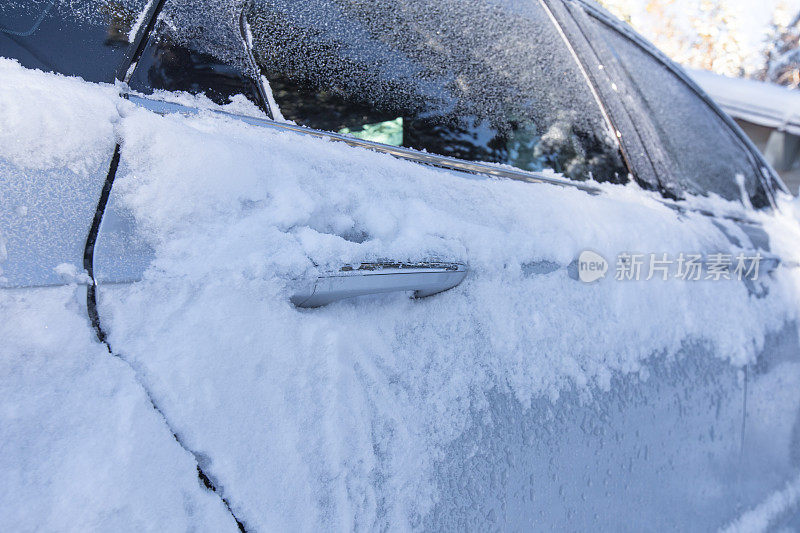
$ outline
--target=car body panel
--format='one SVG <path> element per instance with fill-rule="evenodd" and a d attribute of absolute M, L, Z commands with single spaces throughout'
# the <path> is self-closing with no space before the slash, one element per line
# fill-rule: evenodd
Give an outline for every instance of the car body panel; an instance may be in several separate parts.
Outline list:
<path fill-rule="evenodd" d="M 61 284 L 65 281 L 55 268 L 65 264 L 66 282 L 72 281 L 68 271 L 78 274 L 83 271 L 84 248 L 114 150 L 114 122 L 118 117 L 116 105 L 117 93 L 114 88 L 91 85 L 78 80 L 26 70 L 10 60 L 2 59 L 1 68 L 7 81 L 0 89 L 4 101 L 0 164 L 0 238 L 5 241 L 0 287 L 18 287 Z"/>
<path fill-rule="evenodd" d="M 795 277 L 788 233 L 797 225 L 779 212 L 760 212 L 706 198 L 673 203 L 632 185 L 555 186 L 559 177 L 526 175 L 533 184 L 504 178 L 499 166 L 468 173 L 439 156 L 390 152 L 264 119 L 255 108 L 217 107 L 201 97 L 174 95 L 179 113 L 158 112 L 120 97 L 115 89 L 70 82 L 102 93 L 87 116 L 81 110 L 81 89 L 63 86 L 69 113 L 46 125 L 51 139 L 60 125 L 100 124 L 78 193 L 68 196 L 75 218 L 59 217 L 61 166 L 42 176 L 11 167 L 6 188 L 22 183 L 28 196 L 45 195 L 46 212 L 36 213 L 40 228 L 65 240 L 51 249 L 26 242 L 26 232 L 39 230 L 6 214 L 0 232 L 10 236 L 8 270 L 22 286 L 54 281 L 53 268 L 62 263 L 83 264 L 83 246 L 104 186 L 110 187 L 92 256 L 97 325 L 112 352 L 129 365 L 179 443 L 195 458 L 202 478 L 246 529 L 321 529 L 668 528 L 700 531 L 725 524 L 766 498 L 797 470 L 799 386 Z M 387 261 L 446 261 L 470 266 L 465 281 L 451 291 L 415 301 L 402 294 L 365 296 L 311 311 L 292 306 L 293 283 L 342 264 Z M 758 286 L 737 282 L 615 281 L 615 255 L 630 250 L 657 253 L 738 251 L 774 253 L 782 262 L 765 273 Z M 611 266 L 606 278 L 590 285 L 577 280 L 574 258 L 585 248 L 605 256 Z M 54 88 L 64 78 L 27 72 L 43 88 Z M 119 165 L 106 182 L 105 169 L 118 142 Z M 23 261 L 13 259 L 27 246 L 36 251 Z M 87 155 L 72 147 L 69 163 Z M 41 101 L 36 95 L 24 102 L 32 109 Z M 24 196 L 8 196 L 9 210 Z"/>

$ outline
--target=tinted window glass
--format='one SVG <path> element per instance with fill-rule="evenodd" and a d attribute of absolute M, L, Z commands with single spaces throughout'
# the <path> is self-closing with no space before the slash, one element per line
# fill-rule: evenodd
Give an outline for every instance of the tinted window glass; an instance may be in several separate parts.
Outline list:
<path fill-rule="evenodd" d="M 17 59 L 25 67 L 79 76 L 88 81 L 99 82 L 112 82 L 133 37 L 132 33 L 139 15 L 145 6 L 145 0 L 88 0 L 84 1 L 54 0 L 13 0 L 0 3 L 0 56 Z"/>
<path fill-rule="evenodd" d="M 263 103 L 254 80 L 257 75 L 244 46 L 241 21 L 244 2 L 240 0 L 166 0 L 156 25 L 129 82 L 133 90 L 148 93 L 153 90 L 184 91 L 197 94 L 202 93 L 218 103 L 223 104 L 228 102 L 231 96 L 243 94 L 257 104 Z"/>
<path fill-rule="evenodd" d="M 666 156 L 668 169 L 659 176 L 662 187 L 669 193 L 679 197 L 689 194 L 715 193 L 729 200 L 742 200 L 742 185 L 755 208 L 768 205 L 767 197 L 747 148 L 720 116 L 668 67 L 628 38 L 601 22 L 591 18 L 628 76 L 631 92 L 628 96 L 636 107 L 634 120 L 649 121 L 656 131 L 657 140 Z"/>
<path fill-rule="evenodd" d="M 185 91 L 195 94 L 202 93 L 217 103 L 226 104 L 232 96 L 242 94 L 255 103 L 260 104 L 260 98 L 254 81 L 237 63 L 227 63 L 210 54 L 196 49 L 187 43 L 182 43 L 164 31 L 162 24 L 160 30 L 148 43 L 129 82 L 131 89 L 148 94 L 154 90 L 177 91 Z"/>
<path fill-rule="evenodd" d="M 436 2 L 376 0 L 324 0 L 316 2 L 285 0 L 258 0 L 247 14 L 252 29 L 256 59 L 267 78 L 284 117 L 307 126 L 465 159 L 509 164 L 525 170 L 553 169 L 575 179 L 625 181 L 628 175 L 615 138 L 578 67 L 545 12 L 537 2 L 511 4 L 483 0 L 468 3 L 446 0 Z"/>

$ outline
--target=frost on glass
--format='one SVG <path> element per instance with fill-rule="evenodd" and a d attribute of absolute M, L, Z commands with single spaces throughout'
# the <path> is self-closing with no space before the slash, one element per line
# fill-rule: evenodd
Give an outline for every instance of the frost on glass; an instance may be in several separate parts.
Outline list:
<path fill-rule="evenodd" d="M 508 164 L 526 170 L 553 169 L 575 179 L 625 181 L 627 174 L 617 145 L 582 74 L 543 9 L 536 3 L 477 2 L 466 4 L 455 2 L 328 0 L 311 3 L 288 0 L 257 0 L 247 12 L 257 61 L 268 79 L 276 100 L 286 118 L 311 127 L 371 138 L 370 131 L 379 131 L 383 143 L 387 125 L 401 125 L 402 131 L 387 136 L 396 144 L 458 158 Z"/>
<path fill-rule="evenodd" d="M 207 54 L 239 68 L 245 67 L 247 63 L 240 28 L 240 16 L 246 4 L 246 0 L 167 0 L 160 17 L 162 23 L 159 27 L 159 37 L 168 38 L 181 45 L 203 54 Z"/>
<path fill-rule="evenodd" d="M 768 201 L 746 147 L 735 135 L 729 126 L 687 85 L 662 63 L 627 38 L 598 21 L 596 27 L 616 56 L 631 82 L 631 91 L 626 95 L 637 108 L 638 122 L 646 121 L 654 128 L 657 141 L 666 157 L 666 168 L 659 177 L 663 190 L 677 196 L 714 193 L 728 200 L 737 201 L 747 198 L 756 207 L 768 206 Z"/>
<path fill-rule="evenodd" d="M 13 0 L 0 3 L 0 56 L 15 59 L 25 67 L 81 77 L 88 81 L 101 82 L 112 82 L 134 38 L 146 5 L 146 0 Z"/>
<path fill-rule="evenodd" d="M 39 16 L 43 14 L 58 13 L 67 18 L 77 21 L 96 23 L 104 21 L 109 14 L 117 14 L 122 18 L 130 18 L 132 26 L 136 16 L 142 9 L 146 2 L 145 0 L 6 0 L 0 4 L 0 19 L 4 28 L 16 31 L 29 29 Z"/>

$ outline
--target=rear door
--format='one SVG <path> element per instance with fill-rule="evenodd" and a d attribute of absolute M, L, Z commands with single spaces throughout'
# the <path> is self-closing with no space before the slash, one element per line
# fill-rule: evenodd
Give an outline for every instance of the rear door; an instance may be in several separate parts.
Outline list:
<path fill-rule="evenodd" d="M 636 119 L 637 129 L 652 141 L 647 143 L 656 168 L 660 168 L 660 183 L 663 191 L 685 190 L 685 195 L 704 191 L 763 210 L 775 201 L 775 193 L 784 189 L 775 174 L 737 126 L 690 81 L 688 77 L 630 31 L 594 7 L 570 3 L 570 11 L 592 43 L 592 49 L 602 61 L 603 71 L 612 73 L 613 88 Z M 735 524 L 743 526 L 756 519 L 766 527 L 778 527 L 796 517 L 796 499 L 788 498 L 782 506 L 766 503 L 787 492 L 786 485 L 796 486 L 799 465 L 796 450 L 800 449 L 800 396 L 797 386 L 800 350 L 797 343 L 796 324 L 789 315 L 771 327 L 755 357 L 743 368 L 745 399 L 743 409 L 740 471 L 742 502 L 760 503 L 741 516 Z M 794 231 L 788 228 L 773 232 L 765 231 L 776 221 L 751 215 L 748 221 L 739 221 L 727 233 L 731 246 L 749 248 L 780 259 L 784 268 L 792 269 L 793 252 L 781 245 Z M 763 299 L 770 288 L 766 285 L 747 283 L 752 299 Z M 769 259 L 762 274 L 772 278 L 786 274 L 786 270 L 769 266 Z M 739 230 L 748 237 L 742 242 Z"/>
<path fill-rule="evenodd" d="M 783 303 L 775 289 L 754 299 L 745 283 L 734 280 L 676 279 L 678 258 L 685 254 L 756 246 L 737 224 L 664 203 L 655 190 L 667 183 L 630 118 L 622 120 L 620 101 L 605 97 L 565 28 L 559 4 L 543 3 L 318 3 L 278 2 L 250 5 L 242 25 L 216 22 L 214 42 L 250 42 L 271 119 L 253 101 L 162 93 L 131 102 L 123 109 L 121 159 L 94 253 L 100 323 L 113 350 L 132 364 L 181 442 L 193 452 L 203 473 L 246 529 L 447 529 L 599 527 L 705 529 L 726 523 L 741 503 L 737 482 L 742 435 L 745 364 L 753 358 Z M 441 294 L 410 300 L 410 291 L 362 296 L 315 309 L 298 309 L 293 298 L 310 279 L 372 265 L 459 264 L 469 269 L 462 283 Z M 189 10 L 164 14 L 164 32 L 177 30 L 189 44 L 203 37 L 190 29 L 209 26 Z M 738 197 L 715 204 L 728 214 L 747 215 Z M 250 59 L 240 51 L 214 54 L 233 63 Z M 601 274 L 590 284 L 586 268 Z M 672 196 L 697 192 L 682 186 Z"/>

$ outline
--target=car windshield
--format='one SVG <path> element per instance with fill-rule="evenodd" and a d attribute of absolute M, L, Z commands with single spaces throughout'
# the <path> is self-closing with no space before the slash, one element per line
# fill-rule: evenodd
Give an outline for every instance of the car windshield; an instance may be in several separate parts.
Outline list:
<path fill-rule="evenodd" d="M 76 75 L 93 82 L 112 82 L 140 23 L 140 16 L 146 5 L 146 0 L 4 0 L 0 5 L 0 56 L 17 59 L 23 66 L 70 75 Z"/>
<path fill-rule="evenodd" d="M 629 177 L 617 140 L 584 76 L 541 3 L 481 0 L 467 4 L 454 0 L 425 1 L 411 0 L 324 0 L 313 2 L 289 0 L 255 0 L 246 12 L 256 61 L 268 81 L 280 114 L 286 119 L 310 127 L 469 160 L 505 164 L 529 171 L 553 170 L 573 179 L 624 182 Z"/>

